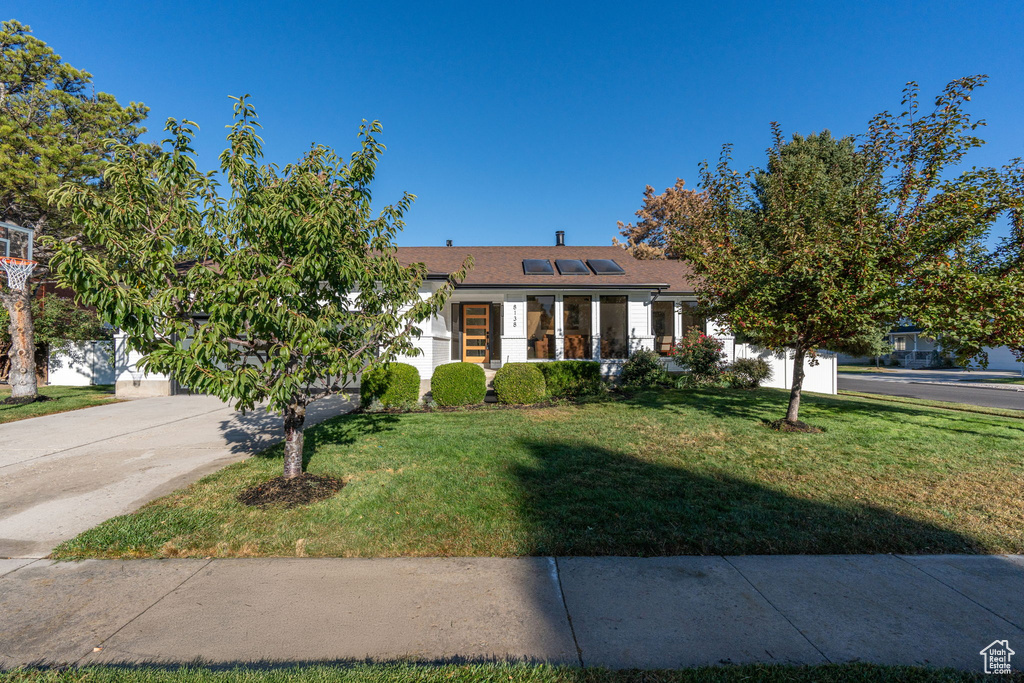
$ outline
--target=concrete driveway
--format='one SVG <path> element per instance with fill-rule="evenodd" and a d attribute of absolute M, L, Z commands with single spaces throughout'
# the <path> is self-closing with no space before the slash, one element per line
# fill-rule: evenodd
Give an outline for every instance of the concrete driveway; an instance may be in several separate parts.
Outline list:
<path fill-rule="evenodd" d="M 133 511 L 145 503 L 270 446 L 281 439 L 281 418 L 259 410 L 243 415 L 213 396 L 175 396 L 131 401 L 41 417 L 0 425 L 0 557 L 44 557 L 58 544 L 111 517 Z M 309 407 L 307 426 L 346 412 L 355 406 L 343 396 L 319 400 Z"/>

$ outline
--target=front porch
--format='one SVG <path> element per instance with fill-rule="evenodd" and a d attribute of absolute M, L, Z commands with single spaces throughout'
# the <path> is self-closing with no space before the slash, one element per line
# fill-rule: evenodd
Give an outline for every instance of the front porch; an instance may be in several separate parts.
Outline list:
<path fill-rule="evenodd" d="M 588 360 L 601 362 L 605 375 L 615 375 L 634 349 L 647 348 L 667 356 L 674 344 L 696 321 L 689 313 L 690 302 L 682 297 L 658 297 L 647 291 L 612 290 L 608 291 L 521 291 L 487 292 L 459 291 L 432 325 L 430 336 L 421 338 L 421 348 L 432 355 L 429 364 L 421 362 L 421 376 L 428 378 L 439 365 L 452 362 L 472 362 L 494 370 L 509 362 L 544 362 L 560 360 Z"/>

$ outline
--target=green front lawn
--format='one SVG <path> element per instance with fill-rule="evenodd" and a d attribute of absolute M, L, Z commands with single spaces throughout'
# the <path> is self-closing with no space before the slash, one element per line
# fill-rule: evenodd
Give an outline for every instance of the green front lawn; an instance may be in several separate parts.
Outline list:
<path fill-rule="evenodd" d="M 502 663 L 428 666 L 408 664 L 358 664 L 351 666 L 313 666 L 264 669 L 247 668 L 217 669 L 187 667 L 164 669 L 152 667 L 88 667 L 80 669 L 14 671 L 0 677 L 10 683 L 131 683 L 135 682 L 174 683 L 319 683 L 324 681 L 389 683 L 411 681 L 421 683 L 739 683 L 754 681 L 770 683 L 887 683 L 939 683 L 989 680 L 979 673 L 918 667 L 859 664 L 835 664 L 811 666 L 776 665 L 742 665 L 673 670 L 614 670 L 560 666 Z M 1018 673 L 997 678 L 1001 683 L 1024 680 Z"/>
<path fill-rule="evenodd" d="M 459 412 L 348 415 L 309 430 L 307 441 L 308 471 L 344 478 L 348 485 L 331 499 L 293 509 L 254 509 L 237 502 L 238 492 L 281 473 L 281 447 L 224 469 L 127 516 L 115 518 L 59 546 L 53 556 L 64 559 L 96 557 L 353 556 L 653 555 L 791 553 L 1024 553 L 1024 420 L 849 397 L 806 396 L 802 419 L 828 428 L 825 434 L 779 433 L 764 425 L 785 413 L 786 391 L 682 391 L 672 390 L 628 400 L 528 409 L 486 408 Z"/>
<path fill-rule="evenodd" d="M 39 394 L 52 400 L 34 402 L 26 405 L 0 405 L 0 423 L 10 422 L 45 415 L 75 410 L 115 402 L 113 385 L 97 385 L 80 387 L 60 386 L 39 386 Z M 11 389 L 9 385 L 0 385 L 0 401 L 10 396 Z"/>

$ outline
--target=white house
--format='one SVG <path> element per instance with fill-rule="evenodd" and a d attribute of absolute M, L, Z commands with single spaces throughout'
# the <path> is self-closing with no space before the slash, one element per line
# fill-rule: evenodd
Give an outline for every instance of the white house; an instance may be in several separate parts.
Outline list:
<path fill-rule="evenodd" d="M 887 333 L 887 337 L 893 348 L 891 353 L 882 358 L 887 363 L 896 361 L 903 367 L 916 369 L 940 366 L 944 353 L 941 339 L 935 339 L 927 336 L 921 328 L 916 326 L 909 319 L 902 319 L 899 324 Z M 1024 374 L 1024 363 L 1020 362 L 1008 346 L 984 347 L 988 360 L 987 370 L 1010 371 Z M 840 363 L 870 363 L 871 359 L 840 354 L 838 358 Z M 968 367 L 972 369 L 980 369 L 980 363 L 971 363 Z"/>
<path fill-rule="evenodd" d="M 458 361 L 478 363 L 487 368 L 498 368 L 505 363 L 577 359 L 600 361 L 605 375 L 616 375 L 632 350 L 646 348 L 665 356 L 690 327 L 704 324 L 689 314 L 695 298 L 687 264 L 674 260 L 637 260 L 618 246 L 566 246 L 560 231 L 554 246 L 406 247 L 397 249 L 397 257 L 403 264 L 424 263 L 428 272 L 421 294 L 425 297 L 445 283 L 469 255 L 475 262 L 465 281 L 458 286 L 441 314 L 423 323 L 417 345 L 422 354 L 397 359 L 416 366 L 422 379 L 429 379 L 437 366 Z M 118 396 L 165 395 L 175 392 L 173 378 L 146 375 L 135 368 L 138 358 L 119 351 L 117 387 Z M 792 361 L 735 342 L 728 333 L 711 329 L 711 333 L 723 339 L 728 359 L 761 355 L 774 365 L 774 378 L 766 385 L 787 388 L 792 380 Z M 826 353 L 815 366 L 806 366 L 805 390 L 836 394 L 836 357 Z"/>

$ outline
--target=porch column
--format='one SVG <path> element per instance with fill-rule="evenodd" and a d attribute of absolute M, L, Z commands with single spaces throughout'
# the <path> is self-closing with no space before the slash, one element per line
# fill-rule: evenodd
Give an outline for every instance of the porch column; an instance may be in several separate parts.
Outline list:
<path fill-rule="evenodd" d="M 527 358 L 526 315 L 526 294 L 510 293 L 505 295 L 503 333 L 501 337 L 501 363 L 516 362 L 525 362 Z"/>
<path fill-rule="evenodd" d="M 627 321 L 629 333 L 628 350 L 630 354 L 639 349 L 654 350 L 654 338 L 652 330 L 651 309 L 651 293 L 634 293 L 630 292 L 627 298 Z"/>
<path fill-rule="evenodd" d="M 600 294 L 591 294 L 591 304 L 592 308 L 591 315 L 591 321 L 592 325 L 591 332 L 591 340 L 592 348 L 591 359 L 601 361 L 600 326 Z"/>
<path fill-rule="evenodd" d="M 555 360 L 564 360 L 564 303 L 562 294 L 556 294 L 555 297 L 554 307 L 555 355 Z"/>

